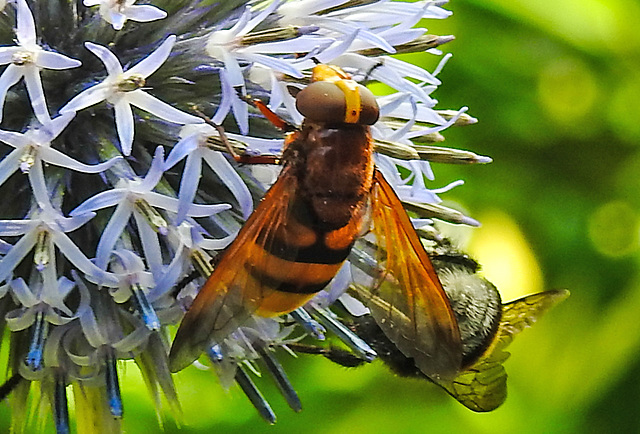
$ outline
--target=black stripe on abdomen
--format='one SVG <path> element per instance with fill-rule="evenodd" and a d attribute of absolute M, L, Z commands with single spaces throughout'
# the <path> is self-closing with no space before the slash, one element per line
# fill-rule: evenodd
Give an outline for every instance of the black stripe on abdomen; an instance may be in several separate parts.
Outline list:
<path fill-rule="evenodd" d="M 327 280 L 319 283 L 312 283 L 306 284 L 299 281 L 297 282 L 283 281 L 270 275 L 266 272 L 255 267 L 254 267 L 249 270 L 250 275 L 268 287 L 281 292 L 300 294 L 313 294 L 322 290 L 331 280 L 333 276 Z"/>
<path fill-rule="evenodd" d="M 328 248 L 324 243 L 324 234 L 318 234 L 316 242 L 310 246 L 306 247 L 302 247 L 292 246 L 280 239 L 276 239 L 268 245 L 263 246 L 266 251 L 279 258 L 293 262 L 297 262 L 313 264 L 336 264 L 341 263 L 346 259 L 350 252 L 353 244 L 349 245 L 347 248 L 336 250 Z"/>

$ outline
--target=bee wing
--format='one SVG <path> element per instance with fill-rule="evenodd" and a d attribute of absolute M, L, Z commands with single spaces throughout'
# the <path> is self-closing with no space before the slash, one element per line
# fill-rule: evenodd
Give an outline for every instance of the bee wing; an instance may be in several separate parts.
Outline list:
<path fill-rule="evenodd" d="M 498 347 L 504 348 L 510 344 L 514 337 L 516 335 L 534 324 L 538 318 L 558 303 L 566 299 L 570 294 L 568 290 L 560 289 L 562 290 L 552 290 L 530 295 L 507 303 L 503 305 L 503 312 L 500 326 Z"/>
<path fill-rule="evenodd" d="M 297 178 L 285 167 L 275 183 L 265 195 L 262 201 L 243 226 L 235 240 L 224 253 L 222 258 L 200 291 L 182 320 L 171 348 L 169 359 L 169 366 L 172 372 L 176 372 L 191 364 L 213 342 L 220 342 L 245 322 L 260 305 L 261 301 L 273 291 L 260 279 L 252 276 L 251 271 L 256 268 L 262 269 L 267 257 L 263 248 L 273 242 L 278 228 L 286 219 L 291 199 L 297 187 Z"/>
<path fill-rule="evenodd" d="M 379 171 L 375 170 L 371 204 L 373 232 L 376 238 L 379 273 L 377 286 L 356 285 L 356 290 L 385 334 L 405 356 L 414 358 L 416 364 L 423 373 L 433 379 L 452 378 L 458 373 L 461 365 L 462 350 L 457 322 L 448 300 L 429 258 L 398 197 Z"/>
<path fill-rule="evenodd" d="M 462 372 L 451 382 L 435 382 L 440 386 L 445 389 L 448 393 L 466 407 L 477 412 L 486 412 L 494 410 L 502 404 L 506 398 L 507 392 L 507 374 L 504 368 L 503 364 L 511 354 L 496 348 L 490 355 L 482 358 L 470 368 Z"/>
<path fill-rule="evenodd" d="M 510 354 L 504 350 L 512 341 L 515 336 L 537 321 L 539 317 L 556 304 L 568 297 L 569 292 L 565 290 L 553 290 L 527 296 L 503 305 L 502 317 L 495 346 L 475 364 L 470 368 L 461 373 L 450 383 L 437 383 L 461 403 L 470 409 L 479 412 L 492 411 L 503 403 L 506 398 L 507 392 L 506 380 L 507 374 L 503 366 Z"/>

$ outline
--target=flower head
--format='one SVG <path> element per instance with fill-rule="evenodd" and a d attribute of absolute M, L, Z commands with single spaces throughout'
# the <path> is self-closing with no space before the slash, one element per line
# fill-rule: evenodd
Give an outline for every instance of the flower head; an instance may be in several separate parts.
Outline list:
<path fill-rule="evenodd" d="M 78 430 L 117 432 L 126 410 L 120 397 L 118 360 L 135 360 L 159 407 L 162 394 L 176 412 L 180 406 L 168 365 L 169 327 L 178 323 L 212 270 L 217 257 L 227 247 L 277 174 L 277 168 L 257 168 L 236 163 L 229 153 L 280 158 L 285 138 L 247 103 L 248 95 L 269 101 L 271 109 L 295 125 L 302 121 L 293 95 L 308 84 L 311 68 L 318 62 L 334 62 L 360 81 L 377 80 L 397 91 L 378 99 L 382 117 L 372 128 L 379 168 L 406 202 L 437 202 L 442 189 L 426 187 L 434 176 L 427 161 L 488 162 L 474 154 L 430 146 L 448 126 L 474 121 L 464 115 L 466 109 L 439 111 L 430 95 L 442 82 L 432 73 L 387 55 L 395 52 L 434 51 L 451 37 L 431 37 L 414 25 L 424 18 L 440 19 L 449 15 L 441 2 L 297 0 L 206 2 L 198 0 L 154 0 L 152 4 L 136 4 L 136 0 L 88 0 L 62 3 L 54 8 L 42 0 L 16 0 L 0 3 L 4 9 L 0 35 L 8 35 L 0 48 L 0 110 L 0 194 L 5 205 L 0 212 L 0 293 L 2 313 L 11 336 L 11 374 L 41 384 L 42 395 L 51 402 L 57 432 L 69 432 L 68 392 L 74 394 Z M 280 319 L 252 315 L 222 342 L 211 343 L 207 362 L 226 385 L 238 384 L 267 421 L 276 417 L 250 378 L 259 359 L 276 381 L 290 406 L 299 411 L 300 401 L 272 352 L 279 347 L 291 352 L 297 341 L 308 334 L 319 341 L 329 334 L 338 335 L 359 359 L 370 360 L 376 355 L 368 344 L 348 329 L 330 310 L 335 299 L 344 300 L 350 274 L 345 266 L 328 288 L 305 306 Z M 23 430 L 27 417 L 27 393 L 20 393 L 14 401 L 14 430 Z"/>

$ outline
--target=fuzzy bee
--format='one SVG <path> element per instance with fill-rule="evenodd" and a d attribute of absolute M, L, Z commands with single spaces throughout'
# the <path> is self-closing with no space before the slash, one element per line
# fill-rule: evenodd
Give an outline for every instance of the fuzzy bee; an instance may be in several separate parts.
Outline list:
<path fill-rule="evenodd" d="M 417 350 L 407 351 L 400 347 L 398 341 L 411 348 L 411 339 L 398 340 L 388 334 L 381 325 L 380 313 L 376 313 L 377 305 L 384 305 L 384 301 L 376 302 L 377 290 L 369 285 L 353 285 L 351 292 L 358 299 L 363 301 L 371 310 L 370 314 L 348 317 L 345 321 L 351 329 L 374 349 L 380 359 L 394 372 L 400 376 L 422 378 L 437 384 L 469 409 L 479 412 L 493 411 L 503 403 L 507 394 L 507 375 L 503 364 L 510 355 L 505 350 L 515 336 L 533 324 L 545 312 L 569 296 L 568 290 L 552 290 L 526 296 L 503 304 L 499 292 L 493 284 L 479 274 L 479 266 L 476 261 L 454 249 L 446 239 L 429 250 L 429 256 L 446 294 L 455 317 L 461 340 L 460 363 L 452 377 L 435 376 L 428 370 L 424 370 L 412 355 Z M 336 347 L 317 347 L 298 345 L 293 347 L 298 352 L 321 354 L 338 364 L 349 367 L 359 366 L 364 362 L 351 353 Z M 372 274 L 372 267 L 380 267 L 372 256 L 368 255 L 375 247 L 370 244 L 360 242 L 356 254 L 351 254 L 350 261 L 357 267 Z"/>

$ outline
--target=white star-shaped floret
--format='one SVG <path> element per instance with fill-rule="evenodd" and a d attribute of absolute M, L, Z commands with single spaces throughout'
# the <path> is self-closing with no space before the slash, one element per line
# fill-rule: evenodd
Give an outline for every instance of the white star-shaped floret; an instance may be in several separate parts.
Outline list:
<path fill-rule="evenodd" d="M 70 157 L 66 154 L 52 147 L 51 144 L 66 127 L 76 114 L 72 112 L 57 117 L 51 121 L 47 127 L 41 126 L 30 128 L 24 133 L 0 130 L 0 141 L 16 149 L 5 155 L 0 162 L 0 186 L 18 169 L 23 173 L 29 174 L 31 180 L 42 175 L 42 182 L 31 182 L 34 195 L 37 199 L 42 197 L 46 198 L 48 194 L 44 186 L 43 164 L 46 163 L 84 173 L 100 173 L 112 166 L 123 157 L 115 157 L 105 162 L 93 165 L 84 164 Z"/>
<path fill-rule="evenodd" d="M 167 59 L 176 40 L 176 35 L 171 35 L 152 53 L 125 72 L 116 56 L 106 47 L 89 42 L 85 42 L 85 47 L 98 57 L 104 64 L 107 70 L 108 76 L 100 83 L 87 89 L 76 96 L 59 111 L 63 113 L 80 110 L 104 101 L 113 105 L 117 130 L 122 152 L 128 156 L 131 152 L 134 135 L 134 118 L 131 106 L 135 106 L 164 120 L 178 124 L 197 123 L 203 123 L 202 119 L 179 110 L 144 91 L 145 80 L 159 68 Z"/>
<path fill-rule="evenodd" d="M 17 38 L 17 45 L 0 47 L 0 65 L 8 65 L 0 78 L 0 121 L 2 117 L 2 112 L 6 95 L 9 89 L 24 77 L 25 83 L 34 113 L 39 121 L 45 125 L 51 122 L 46 102 L 40 75 L 40 69 L 62 70 L 81 66 L 81 62 L 58 53 L 46 51 L 37 44 L 34 19 L 25 0 L 16 0 L 17 22 L 16 34 Z"/>
<path fill-rule="evenodd" d="M 239 60 L 245 62 L 259 64 L 271 69 L 296 77 L 302 78 L 301 69 L 289 60 L 277 57 L 273 54 L 289 54 L 299 52 L 307 52 L 314 49 L 318 42 L 317 38 L 313 36 L 307 37 L 303 36 L 289 40 L 246 45 L 241 43 L 243 37 L 251 31 L 274 12 L 281 2 L 275 0 L 271 5 L 252 18 L 252 11 L 248 6 L 242 15 L 232 28 L 213 31 L 208 38 L 206 50 L 210 56 L 224 63 L 228 76 L 229 81 L 233 87 L 244 86 L 244 80 Z"/>
<path fill-rule="evenodd" d="M 20 237 L 0 262 L 0 282 L 11 277 L 13 271 L 27 255 L 31 252 L 42 237 L 42 233 L 46 232 L 47 250 L 53 253 L 55 245 L 64 257 L 87 276 L 91 276 L 93 280 L 102 284 L 112 285 L 118 282 L 112 275 L 97 268 L 71 239 L 67 234 L 81 227 L 94 217 L 94 213 L 84 213 L 70 217 L 66 217 L 59 211 L 53 208 L 50 203 L 46 203 L 40 208 L 33 212 L 30 219 L 12 220 L 0 220 L 0 236 L 13 237 Z M 46 263 L 36 263 L 36 267 L 42 272 L 53 267 L 48 267 Z M 49 258 L 55 257 L 49 254 Z"/>
<path fill-rule="evenodd" d="M 81 215 L 112 206 L 117 206 L 104 230 L 97 247 L 96 256 L 96 263 L 101 269 L 105 269 L 110 259 L 117 242 L 132 215 L 135 219 L 139 229 L 144 251 L 148 261 L 155 263 L 160 262 L 153 259 L 159 252 L 159 246 L 155 233 L 135 206 L 141 199 L 153 207 L 162 209 L 177 213 L 179 203 L 178 199 L 163 195 L 153 191 L 163 175 L 164 155 L 162 147 L 158 147 L 156 151 L 147 175 L 143 178 L 121 179 L 115 188 L 97 194 L 88 199 L 71 212 L 71 216 Z M 208 205 L 190 204 L 187 211 L 187 215 L 197 217 L 205 217 L 231 208 L 230 204 L 220 204 Z M 165 228 L 157 229 L 163 233 L 169 230 Z"/>
<path fill-rule="evenodd" d="M 180 133 L 181 140 L 174 146 L 165 163 L 164 171 L 167 171 L 186 157 L 186 163 L 184 168 L 178 196 L 179 202 L 176 224 L 180 224 L 187 216 L 187 212 L 195 197 L 201 175 L 203 161 L 217 174 L 234 196 L 240 205 L 244 218 L 248 218 L 253 208 L 252 197 L 245 183 L 221 152 L 211 149 L 207 142 L 209 137 L 218 135 L 217 131 L 211 126 L 206 124 L 188 125 L 184 126 Z"/>
<path fill-rule="evenodd" d="M 88 7 L 100 5 L 99 11 L 104 20 L 111 24 L 115 30 L 121 30 L 127 20 L 142 22 L 148 22 L 163 19 L 168 15 L 165 11 L 157 7 L 150 5 L 135 5 L 136 0 L 84 0 L 83 4 Z"/>

